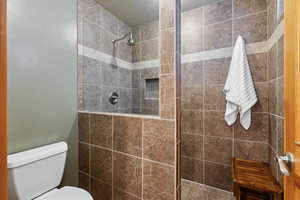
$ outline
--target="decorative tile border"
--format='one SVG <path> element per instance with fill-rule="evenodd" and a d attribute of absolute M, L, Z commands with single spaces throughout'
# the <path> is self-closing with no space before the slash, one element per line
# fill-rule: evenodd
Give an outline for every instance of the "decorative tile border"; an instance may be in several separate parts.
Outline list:
<path fill-rule="evenodd" d="M 156 67 L 160 67 L 160 60 L 158 59 L 154 59 L 156 60 L 152 60 L 144 61 L 140 62 L 132 63 L 132 69 L 143 69 Z"/>
<path fill-rule="evenodd" d="M 268 51 L 273 47 L 284 34 L 284 20 L 282 20 L 275 30 L 271 36 L 268 41 L 267 50 Z"/>
<path fill-rule="evenodd" d="M 224 48 L 206 51 L 195 53 L 190 54 L 182 55 L 182 63 L 188 63 L 200 61 L 205 60 L 209 60 L 221 58 L 231 57 L 232 55 L 233 47 L 227 47 L 229 48 Z M 254 54 L 267 52 L 266 48 L 267 44 L 267 42 L 260 42 L 256 43 L 249 44 L 245 47 L 247 47 L 247 53 L 250 54 Z"/>
<path fill-rule="evenodd" d="M 125 61 L 116 57 L 110 55 L 88 47 L 78 44 L 78 54 L 81 55 L 97 60 L 101 61 L 105 63 L 114 65 L 118 66 L 122 68 L 129 69 L 133 69 L 132 64 L 133 63 L 127 62 Z"/>
<path fill-rule="evenodd" d="M 108 64 L 112 64 L 124 68 L 132 70 L 137 69 L 143 69 L 147 68 L 160 67 L 160 60 L 158 59 L 151 60 L 133 63 L 128 62 L 110 55 L 84 46 L 78 43 L 78 54 L 104 62 Z M 205 60 L 209 60 L 221 58 L 231 57 L 232 53 L 233 47 L 229 47 L 227 48 L 223 48 L 212 50 L 182 55 L 182 63 L 187 63 L 200 61 Z M 264 53 L 268 52 L 284 34 L 284 21 L 282 20 L 268 41 L 261 42 L 255 43 L 247 44 L 247 52 L 249 55 L 253 54 Z"/>

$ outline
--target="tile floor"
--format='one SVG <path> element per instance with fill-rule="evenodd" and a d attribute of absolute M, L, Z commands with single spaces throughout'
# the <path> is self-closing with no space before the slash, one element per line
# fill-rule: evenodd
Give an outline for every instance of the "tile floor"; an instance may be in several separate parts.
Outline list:
<path fill-rule="evenodd" d="M 181 200 L 234 200 L 233 194 L 230 192 L 222 190 L 205 185 L 182 179 L 181 182 L 182 185 L 181 190 Z"/>

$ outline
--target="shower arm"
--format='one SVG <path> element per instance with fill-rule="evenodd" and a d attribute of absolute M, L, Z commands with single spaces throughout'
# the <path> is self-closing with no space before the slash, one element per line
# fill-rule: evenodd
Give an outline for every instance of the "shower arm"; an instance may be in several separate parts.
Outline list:
<path fill-rule="evenodd" d="M 113 40 L 112 41 L 112 42 L 115 47 L 115 43 L 121 40 L 123 40 L 132 33 L 130 32 L 126 34 L 120 38 Z"/>

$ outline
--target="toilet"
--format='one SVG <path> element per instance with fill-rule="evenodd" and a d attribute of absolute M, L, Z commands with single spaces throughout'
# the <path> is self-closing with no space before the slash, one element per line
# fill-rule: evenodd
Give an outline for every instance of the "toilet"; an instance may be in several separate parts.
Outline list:
<path fill-rule="evenodd" d="M 9 200 L 85 200 L 93 200 L 92 196 L 85 190 L 75 187 L 66 186 L 61 188 L 57 188 L 60 184 L 62 179 L 64 170 L 68 147 L 65 142 L 61 142 L 53 144 L 13 154 L 8 156 L 9 193 Z"/>

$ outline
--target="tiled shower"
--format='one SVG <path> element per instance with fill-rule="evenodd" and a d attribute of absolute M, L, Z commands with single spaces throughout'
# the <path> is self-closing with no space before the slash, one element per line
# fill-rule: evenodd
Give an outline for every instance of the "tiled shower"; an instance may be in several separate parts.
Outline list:
<path fill-rule="evenodd" d="M 78 7 L 78 42 L 79 48 L 78 71 L 79 110 L 93 111 L 98 112 L 109 112 L 143 114 L 158 115 L 159 109 L 159 38 L 159 26 L 158 19 L 144 24 L 129 26 L 115 16 L 99 4 L 91 1 L 80 1 Z M 127 45 L 125 40 L 118 43 L 114 46 L 111 41 L 124 35 L 132 31 L 135 42 L 133 47 Z M 108 97 L 111 92 L 117 92 L 120 97 L 119 103 L 114 105 L 110 104 Z M 94 54 L 100 53 L 104 54 L 96 59 Z M 88 52 L 87 48 L 92 50 L 93 54 Z"/>
<path fill-rule="evenodd" d="M 111 8 L 110 3 L 114 3 L 115 8 L 124 9 L 124 2 L 131 3 L 129 1 L 78 0 L 78 106 L 79 144 L 79 185 L 91 193 L 95 200 L 148 199 L 177 199 L 180 186 L 180 179 L 177 175 L 179 167 L 179 154 L 178 150 L 179 128 L 176 119 L 179 114 L 179 104 L 176 91 L 177 83 L 175 78 L 180 69 L 176 68 L 175 39 L 175 16 L 176 0 L 162 0 L 149 3 L 149 7 L 154 13 L 152 17 L 147 16 L 145 21 L 136 24 L 136 19 L 127 19 L 133 13 L 127 12 L 126 16 L 120 17 L 119 12 Z M 132 33 L 134 45 L 128 45 L 126 35 L 130 36 Z M 113 92 L 117 103 L 113 104 L 110 100 Z M 125 40 L 117 40 L 122 37 Z"/>
<path fill-rule="evenodd" d="M 103 0 L 78 0 L 78 95 L 79 147 L 79 185 L 90 191 L 95 199 L 146 199 L 219 200 L 232 199 L 232 184 L 231 163 L 233 157 L 262 161 L 270 164 L 274 175 L 281 185 L 282 180 L 274 160 L 275 156 L 282 154 L 284 113 L 283 108 L 283 49 L 284 45 L 283 0 L 226 0 L 200 1 L 184 0 L 180 1 L 170 0 L 157 1 L 158 12 L 156 17 L 141 24 L 129 24 L 116 15 Z M 232 49 L 238 35 L 242 35 L 246 41 L 249 64 L 259 101 L 252 110 L 252 124 L 249 130 L 245 130 L 237 123 L 230 127 L 224 122 L 225 101 L 223 90 L 231 59 Z M 134 40 L 134 46 L 128 46 L 126 39 L 113 45 L 112 41 L 128 33 L 132 33 Z M 113 91 L 118 94 L 117 104 L 111 104 L 109 99 Z M 181 28 L 178 19 L 181 14 Z"/>
<path fill-rule="evenodd" d="M 220 0 L 210 2 L 200 7 L 185 11 L 183 6 L 181 31 L 182 53 L 182 103 L 181 110 L 182 116 L 181 155 L 182 199 L 232 199 L 232 158 L 235 157 L 266 162 L 271 164 L 273 174 L 282 185 L 283 181 L 279 173 L 274 160 L 275 156 L 282 154 L 283 144 L 283 123 L 284 119 L 283 104 L 283 32 L 283 0 Z M 243 36 L 246 41 L 249 64 L 259 101 L 252 110 L 252 124 L 249 130 L 244 130 L 237 121 L 233 126 L 229 127 L 224 120 L 225 104 L 225 98 L 223 90 L 231 59 L 232 48 L 238 35 Z"/>

